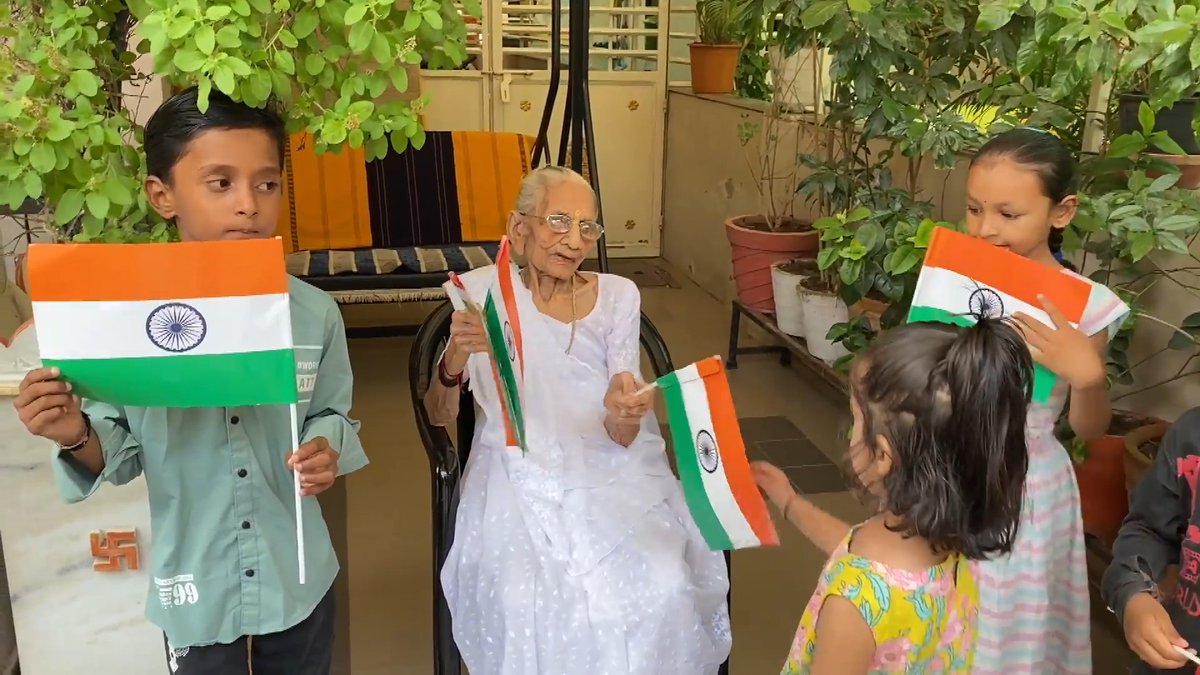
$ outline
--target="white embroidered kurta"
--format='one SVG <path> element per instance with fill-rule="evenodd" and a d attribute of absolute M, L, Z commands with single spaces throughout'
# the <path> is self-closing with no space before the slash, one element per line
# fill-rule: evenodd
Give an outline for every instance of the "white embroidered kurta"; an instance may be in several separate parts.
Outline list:
<path fill-rule="evenodd" d="M 612 442 L 603 426 L 603 399 L 612 375 L 625 371 L 640 373 L 640 294 L 631 280 L 600 274 L 596 308 L 578 322 L 570 355 L 566 351 L 572 328 L 537 312 L 527 289 L 518 288 L 526 366 L 524 404 L 529 455 L 506 447 L 491 365 L 485 355 L 472 355 L 469 364 L 470 385 L 482 412 L 462 485 L 453 546 L 440 576 L 453 618 L 454 638 L 472 675 L 702 675 L 715 673 L 730 651 L 731 638 L 726 600 L 728 581 L 722 554 L 708 549 L 689 514 L 678 482 L 670 470 L 654 416 L 649 414 L 638 437 L 628 449 Z M 482 304 L 496 270 L 488 267 L 463 276 L 471 299 Z"/>

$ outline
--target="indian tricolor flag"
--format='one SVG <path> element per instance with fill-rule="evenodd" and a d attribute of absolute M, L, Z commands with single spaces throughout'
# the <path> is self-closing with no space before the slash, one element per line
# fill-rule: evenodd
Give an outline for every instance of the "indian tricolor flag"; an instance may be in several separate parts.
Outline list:
<path fill-rule="evenodd" d="M 287 278 L 280 239 L 244 241 L 154 244 L 35 244 L 29 249 L 30 290 L 41 357 L 45 366 L 58 367 L 77 395 L 94 400 L 136 407 L 216 407 L 296 403 L 298 398 Z"/>
<path fill-rule="evenodd" d="M 1037 296 L 1042 295 L 1059 308 L 1075 327 L 1082 320 L 1091 292 L 1091 284 L 1064 269 L 1056 270 L 980 239 L 945 228 L 937 228 L 933 235 L 917 282 L 908 322 L 939 322 L 967 326 L 973 325 L 979 317 L 1000 318 L 1021 312 L 1053 328 L 1053 322 L 1043 309 Z M 1036 364 L 1033 399 L 1038 403 L 1048 400 L 1055 383 L 1055 374 Z"/>
<path fill-rule="evenodd" d="M 470 301 L 464 284 L 454 272 L 449 275 L 451 284 L 446 288 L 456 309 L 476 312 L 481 315 L 489 345 L 492 370 L 504 416 L 507 446 L 527 451 L 522 396 L 524 377 L 523 341 L 515 289 L 519 282 L 511 256 L 511 245 L 506 237 L 501 240 L 495 264 L 497 278 L 493 280 L 482 308 Z"/>
<path fill-rule="evenodd" d="M 713 356 L 660 378 L 656 383 L 664 395 L 680 479 L 692 517 L 712 550 L 728 550 L 778 544 L 779 540 L 765 503 L 752 476 L 729 385 L 721 358 Z"/>

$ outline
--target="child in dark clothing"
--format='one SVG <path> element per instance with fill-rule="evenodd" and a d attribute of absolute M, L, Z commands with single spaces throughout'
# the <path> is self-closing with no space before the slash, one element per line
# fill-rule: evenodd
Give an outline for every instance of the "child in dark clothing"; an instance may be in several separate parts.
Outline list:
<path fill-rule="evenodd" d="M 1143 661 L 1132 671 L 1138 675 L 1197 672 L 1196 665 L 1185 652 L 1194 652 L 1192 645 L 1200 645 L 1200 515 L 1197 511 L 1197 480 L 1200 475 L 1200 408 L 1194 408 L 1180 417 L 1163 439 L 1153 465 L 1138 485 L 1132 497 L 1130 510 L 1113 548 L 1113 561 L 1103 577 L 1103 597 L 1123 625 L 1128 645 Z M 1159 585 L 1169 565 L 1179 565 L 1178 584 L 1168 597 L 1161 597 Z"/>

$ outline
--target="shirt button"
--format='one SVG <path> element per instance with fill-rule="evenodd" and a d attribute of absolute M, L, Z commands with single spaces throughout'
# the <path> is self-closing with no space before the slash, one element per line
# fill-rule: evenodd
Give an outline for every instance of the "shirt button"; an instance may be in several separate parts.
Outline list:
<path fill-rule="evenodd" d="M 254 577 L 255 573 L 254 569 L 250 569 L 245 571 L 245 576 L 248 577 Z"/>
<path fill-rule="evenodd" d="M 250 529 L 251 526 L 249 521 L 243 521 L 241 525 L 242 529 Z"/>
<path fill-rule="evenodd" d="M 238 477 L 245 478 L 248 474 L 247 470 L 243 469 L 239 469 L 237 473 Z"/>
<path fill-rule="evenodd" d="M 240 420 L 241 419 L 237 416 L 232 416 L 230 419 L 231 424 L 235 425 L 239 424 Z"/>

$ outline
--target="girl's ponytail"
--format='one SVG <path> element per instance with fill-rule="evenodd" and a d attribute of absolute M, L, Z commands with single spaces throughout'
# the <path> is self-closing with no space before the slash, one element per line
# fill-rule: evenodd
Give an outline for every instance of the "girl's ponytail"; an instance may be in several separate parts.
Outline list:
<path fill-rule="evenodd" d="M 1005 321 L 985 318 L 965 330 L 954 340 L 930 381 L 936 398 L 947 402 L 944 418 L 934 424 L 935 445 L 951 454 L 952 476 L 964 498 L 961 523 L 962 551 L 973 559 L 1011 551 L 1019 519 L 1028 460 L 1025 432 L 1027 410 L 1032 391 L 1033 366 L 1028 347 L 1019 332 Z"/>
<path fill-rule="evenodd" d="M 1028 348 L 1019 332 L 1004 321 L 980 318 L 974 326 L 965 328 L 936 323 L 909 324 L 883 333 L 852 368 L 852 394 L 862 415 L 862 442 L 875 456 L 885 449 L 878 439 L 885 439 L 893 455 L 892 469 L 882 479 L 884 506 L 899 518 L 896 531 L 925 538 L 935 550 L 960 552 L 972 560 L 1010 552 L 1018 525 L 1028 462 L 1025 434 L 1026 414 L 1032 390 L 1033 367 Z"/>

